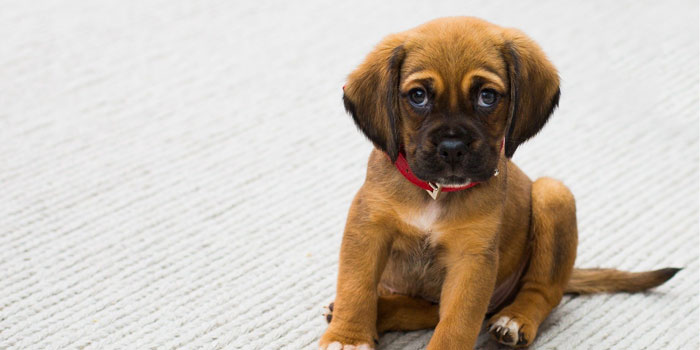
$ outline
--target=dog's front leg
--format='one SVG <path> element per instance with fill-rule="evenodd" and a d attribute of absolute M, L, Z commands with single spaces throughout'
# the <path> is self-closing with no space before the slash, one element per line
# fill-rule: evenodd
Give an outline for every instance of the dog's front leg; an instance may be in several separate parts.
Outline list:
<path fill-rule="evenodd" d="M 470 242 L 461 242 L 457 244 L 453 241 L 444 245 L 445 249 L 443 257 L 447 271 L 440 298 L 440 319 L 428 347 L 429 350 L 464 349 L 473 349 L 486 313 L 489 301 L 495 286 L 498 262 L 495 243 L 477 239 Z"/>
<path fill-rule="evenodd" d="M 385 224 L 378 222 L 370 222 L 368 218 L 361 217 L 365 210 L 358 210 L 354 204 L 350 212 L 341 247 L 336 297 L 334 303 L 333 316 L 328 328 L 320 340 L 320 349 L 349 349 L 344 345 L 353 345 L 353 349 L 364 350 L 373 349 L 378 337 L 376 327 L 377 317 L 378 283 L 385 266 L 391 245 L 390 232 Z"/>

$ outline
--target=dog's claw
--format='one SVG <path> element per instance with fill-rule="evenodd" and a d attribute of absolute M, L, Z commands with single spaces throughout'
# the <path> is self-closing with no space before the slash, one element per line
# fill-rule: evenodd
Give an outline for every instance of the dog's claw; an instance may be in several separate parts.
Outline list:
<path fill-rule="evenodd" d="M 502 336 L 502 340 L 507 343 L 511 343 L 513 342 L 513 338 L 510 332 L 506 331 Z"/>
<path fill-rule="evenodd" d="M 500 338 L 501 337 L 502 329 L 504 329 L 500 326 L 496 326 L 494 333 L 496 336 Z"/>
<path fill-rule="evenodd" d="M 332 319 L 332 314 L 334 306 L 334 303 L 332 302 L 327 306 L 323 306 L 323 310 L 322 316 L 326 319 L 327 323 L 330 323 Z"/>
<path fill-rule="evenodd" d="M 526 339 L 524 334 L 520 331 L 518 333 L 518 340 L 517 345 L 519 346 L 523 346 L 527 344 L 528 342 L 528 340 Z"/>

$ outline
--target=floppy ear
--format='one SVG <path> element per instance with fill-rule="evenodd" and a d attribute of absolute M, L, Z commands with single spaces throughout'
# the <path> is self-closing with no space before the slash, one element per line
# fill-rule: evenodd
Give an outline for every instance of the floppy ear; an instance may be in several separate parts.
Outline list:
<path fill-rule="evenodd" d="M 510 86 L 510 107 L 508 121 L 506 126 L 505 155 L 510 159 L 518 146 L 538 133 L 543 127 L 558 104 L 560 94 L 559 79 L 557 72 L 540 47 L 521 32 L 517 30 L 509 29 L 505 34 L 504 54 L 508 67 Z"/>
<path fill-rule="evenodd" d="M 400 69 L 405 53 L 402 43 L 404 35 L 395 34 L 389 36 L 379 43 L 360 66 L 348 76 L 348 80 L 344 88 L 344 102 L 346 110 L 351 114 L 357 126 L 376 147 L 387 153 L 393 162 L 397 159 L 400 147 L 398 91 Z"/>

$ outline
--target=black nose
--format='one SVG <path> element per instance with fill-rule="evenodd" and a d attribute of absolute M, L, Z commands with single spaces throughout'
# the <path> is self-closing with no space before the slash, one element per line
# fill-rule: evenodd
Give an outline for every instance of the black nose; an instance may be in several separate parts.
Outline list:
<path fill-rule="evenodd" d="M 440 143 L 437 148 L 438 154 L 443 160 L 452 165 L 459 163 L 465 155 L 467 151 L 467 146 L 464 142 L 457 140 L 452 139 L 448 139 L 441 142 Z"/>

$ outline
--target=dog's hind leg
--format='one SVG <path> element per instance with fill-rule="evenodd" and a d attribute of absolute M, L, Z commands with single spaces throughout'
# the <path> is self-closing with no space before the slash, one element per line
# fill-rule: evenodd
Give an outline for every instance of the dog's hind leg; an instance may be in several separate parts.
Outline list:
<path fill-rule="evenodd" d="M 379 333 L 390 331 L 408 331 L 434 328 L 437 324 L 439 320 L 439 305 L 420 298 L 416 298 L 397 294 L 390 294 L 392 295 L 380 296 L 378 302 L 378 310 L 377 329 Z"/>
<path fill-rule="evenodd" d="M 489 331 L 495 339 L 504 344 L 517 347 L 529 346 L 536 336 L 539 325 L 560 302 L 572 272 L 576 254 L 577 240 L 576 209 L 573 195 L 561 182 L 547 178 L 541 178 L 534 182 L 532 188 L 532 215 L 530 227 L 532 251 L 528 269 L 522 279 L 519 290 L 513 302 L 495 314 L 489 321 Z"/>
<path fill-rule="evenodd" d="M 389 331 L 409 331 L 434 328 L 437 324 L 439 320 L 439 305 L 430 302 L 421 298 L 416 298 L 404 295 L 387 293 L 379 296 L 378 300 L 377 321 L 377 329 L 379 334 Z M 332 302 L 326 309 L 324 316 L 328 322 L 331 322 L 334 305 Z"/>

